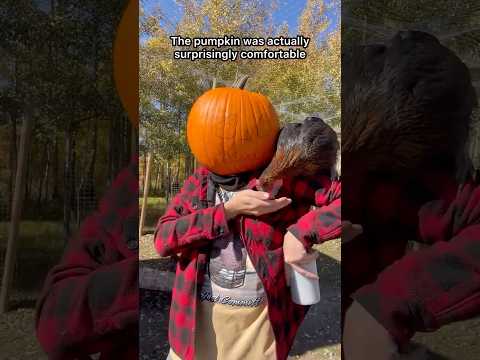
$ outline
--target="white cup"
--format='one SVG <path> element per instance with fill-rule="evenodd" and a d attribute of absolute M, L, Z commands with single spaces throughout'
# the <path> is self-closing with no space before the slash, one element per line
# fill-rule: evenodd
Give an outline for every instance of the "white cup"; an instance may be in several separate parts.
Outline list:
<path fill-rule="evenodd" d="M 309 278 L 299 273 L 292 268 L 288 265 L 288 270 L 289 274 L 286 275 L 290 277 L 290 287 L 292 299 L 293 302 L 300 305 L 312 305 L 320 301 L 320 292 L 319 281 L 316 279 Z M 315 274 L 317 274 L 317 269 L 316 260 L 312 260 L 311 262 L 303 265 L 302 266 L 305 270 Z"/>

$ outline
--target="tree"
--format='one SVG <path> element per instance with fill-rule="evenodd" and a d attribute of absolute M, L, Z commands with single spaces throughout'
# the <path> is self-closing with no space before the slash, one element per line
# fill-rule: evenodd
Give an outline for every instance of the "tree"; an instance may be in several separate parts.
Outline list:
<path fill-rule="evenodd" d="M 140 109 L 141 125 L 144 130 L 145 149 L 155 154 L 155 166 L 162 165 L 168 179 L 178 174 L 185 176 L 193 169 L 193 159 L 185 140 L 185 128 L 187 115 L 194 100 L 205 91 L 213 86 L 229 86 L 240 76 L 246 74 L 250 76 L 248 86 L 249 90 L 261 92 L 270 98 L 283 121 L 302 120 L 307 114 L 318 113 L 335 125 L 339 125 L 340 103 L 340 31 L 337 25 L 333 32 L 327 31 L 329 20 L 326 13 L 330 6 L 338 6 L 337 2 L 325 3 L 319 0 L 308 0 L 299 19 L 300 27 L 299 32 L 312 38 L 306 60 L 274 61 L 270 60 L 254 61 L 241 60 L 225 62 L 204 60 L 196 61 L 174 61 L 170 35 L 180 35 L 184 37 L 218 37 L 226 35 L 241 37 L 263 37 L 283 35 L 295 35 L 285 24 L 275 25 L 272 15 L 277 6 L 275 1 L 241 0 L 207 0 L 200 2 L 188 0 L 181 0 L 177 2 L 184 14 L 177 24 L 173 24 L 159 7 L 148 14 L 141 10 L 140 29 L 142 42 L 140 48 Z M 242 46 L 233 50 L 248 49 Z"/>

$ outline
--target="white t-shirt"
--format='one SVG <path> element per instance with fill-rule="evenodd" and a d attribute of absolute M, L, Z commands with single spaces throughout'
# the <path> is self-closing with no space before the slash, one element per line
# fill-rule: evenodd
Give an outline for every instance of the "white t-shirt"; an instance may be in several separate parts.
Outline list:
<path fill-rule="evenodd" d="M 203 285 L 199 293 L 201 301 L 209 301 L 222 304 L 229 305 L 253 307 L 263 304 L 265 300 L 265 294 L 263 286 L 250 259 L 239 233 L 232 232 L 214 241 L 212 247 Z M 235 195 L 235 193 L 219 189 L 216 198 L 216 204 L 227 201 Z"/>

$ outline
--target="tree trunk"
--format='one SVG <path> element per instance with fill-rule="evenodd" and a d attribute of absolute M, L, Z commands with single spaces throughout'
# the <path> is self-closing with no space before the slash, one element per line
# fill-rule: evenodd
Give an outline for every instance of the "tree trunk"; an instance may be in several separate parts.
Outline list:
<path fill-rule="evenodd" d="M 45 143 L 44 147 L 43 156 L 40 163 L 41 165 L 45 164 L 45 170 L 43 176 L 40 177 L 39 182 L 37 198 L 37 206 L 40 210 L 43 198 L 43 191 L 48 172 L 49 162 L 49 152 L 48 143 Z"/>
<path fill-rule="evenodd" d="M 116 175 L 123 164 L 124 153 L 124 119 L 122 116 L 119 121 L 117 118 L 117 130 L 115 134 L 115 140 L 117 155 L 117 167 L 115 171 L 115 175 Z"/>
<path fill-rule="evenodd" d="M 97 154 L 98 123 L 98 122 L 95 118 L 94 121 L 90 147 L 92 151 L 90 158 L 85 166 L 86 170 L 82 175 L 80 183 L 78 187 L 78 195 L 76 198 L 77 225 L 80 225 L 81 221 L 96 208 L 95 174 L 95 169 Z"/>
<path fill-rule="evenodd" d="M 47 146 L 48 146 L 47 153 L 47 161 L 45 171 L 44 192 L 43 201 L 47 203 L 50 199 L 49 194 L 50 196 L 50 175 L 51 171 L 50 170 L 51 167 L 52 149 L 50 142 Z"/>
<path fill-rule="evenodd" d="M 91 179 L 94 183 L 95 173 L 95 166 L 97 157 L 98 129 L 98 119 L 95 119 L 94 130 L 92 140 L 92 145 L 93 151 L 90 166 L 90 173 Z"/>
<path fill-rule="evenodd" d="M 367 21 L 367 17 L 365 14 L 363 21 L 362 38 L 362 43 L 364 44 L 366 43 L 367 27 L 368 22 Z"/>
<path fill-rule="evenodd" d="M 72 150 L 71 155 L 72 153 L 71 164 L 71 174 L 72 174 L 70 178 L 71 183 L 70 188 L 71 189 L 70 194 L 71 194 L 70 199 L 70 212 L 74 215 L 77 204 L 76 200 L 77 182 L 77 171 L 76 142 L 75 133 L 73 133 L 72 136 Z"/>
<path fill-rule="evenodd" d="M 160 183 L 159 188 L 160 193 L 163 193 L 165 197 L 165 167 L 162 163 L 160 170 Z"/>
<path fill-rule="evenodd" d="M 17 121 L 16 114 L 14 113 L 10 115 L 11 123 L 10 147 L 10 152 L 9 156 L 10 164 L 9 189 L 9 203 L 11 203 L 13 198 L 14 188 L 14 179 L 16 174 L 17 154 Z"/>
<path fill-rule="evenodd" d="M 166 202 L 168 203 L 170 199 L 171 191 L 171 167 L 170 162 L 167 162 L 166 177 L 166 182 L 165 186 L 166 192 Z"/>
<path fill-rule="evenodd" d="M 33 116 L 27 109 L 27 113 L 23 120 L 22 131 L 17 168 L 17 172 L 15 178 L 15 185 L 9 229 L 2 281 L 2 285 L 0 293 L 0 313 L 5 313 L 8 309 L 9 294 L 12 282 L 15 267 L 17 244 L 18 246 L 18 232 L 21 218 L 25 187 L 25 180 L 26 168 L 28 167 L 27 160 L 30 149 L 33 125 Z"/>
<path fill-rule="evenodd" d="M 115 119 L 110 119 L 109 134 L 109 141 L 108 162 L 108 173 L 109 183 L 112 183 L 115 175 L 115 159 L 116 155 L 115 142 L 114 138 L 116 129 L 115 128 Z"/>
<path fill-rule="evenodd" d="M 179 183 L 179 176 L 181 164 L 181 158 L 182 157 L 178 156 L 177 161 L 177 165 L 175 173 L 175 183 Z"/>
<path fill-rule="evenodd" d="M 73 133 L 72 126 L 70 123 L 67 127 L 65 134 L 65 149 L 64 170 L 63 213 L 64 220 L 63 222 L 65 242 L 69 239 L 71 233 L 71 229 L 70 225 L 71 221 L 71 208 L 72 186 L 72 180 L 71 178 L 73 174 L 72 168 L 73 150 Z"/>
<path fill-rule="evenodd" d="M 187 179 L 189 177 L 190 173 L 190 166 L 191 164 L 190 155 L 191 154 L 187 153 L 185 155 L 185 161 L 184 174 L 184 178 Z"/>
<path fill-rule="evenodd" d="M 52 195 L 52 199 L 56 200 L 59 196 L 58 181 L 58 171 L 59 165 L 58 167 L 59 160 L 58 141 L 58 137 L 56 133 L 55 134 L 54 144 L 53 165 L 53 175 L 52 173 L 53 178 Z"/>
<path fill-rule="evenodd" d="M 121 123 L 123 122 L 116 119 L 111 121 L 114 123 L 112 124 L 111 143 L 111 150 L 113 153 L 112 169 L 111 178 L 113 182 L 120 169 L 122 162 L 122 141 L 121 143 L 122 137 L 122 126 Z"/>
<path fill-rule="evenodd" d="M 143 195 L 143 190 L 145 187 L 146 176 L 147 166 L 147 154 L 145 153 L 143 157 L 143 168 L 142 179 L 142 183 L 141 187 L 142 193 Z"/>
<path fill-rule="evenodd" d="M 143 230 L 146 214 L 148 199 L 150 180 L 151 167 L 152 161 L 152 157 L 154 157 L 150 154 L 146 154 L 145 157 L 148 157 L 147 161 L 145 173 L 145 176 L 143 192 L 143 199 L 140 217 L 139 230 L 139 240 L 143 234 Z"/>
<path fill-rule="evenodd" d="M 159 191 L 160 191 L 159 187 L 161 172 L 161 165 L 160 165 L 156 168 L 155 185 L 155 194 L 158 195 L 159 195 Z"/>
<path fill-rule="evenodd" d="M 28 164 L 25 177 L 26 177 L 26 188 L 24 197 L 27 204 L 30 201 L 32 192 L 33 192 L 33 182 L 34 178 L 31 174 L 34 167 L 34 157 L 33 159 L 32 154 L 31 152 L 27 155 L 28 159 Z M 31 146 L 33 147 L 33 143 Z"/>

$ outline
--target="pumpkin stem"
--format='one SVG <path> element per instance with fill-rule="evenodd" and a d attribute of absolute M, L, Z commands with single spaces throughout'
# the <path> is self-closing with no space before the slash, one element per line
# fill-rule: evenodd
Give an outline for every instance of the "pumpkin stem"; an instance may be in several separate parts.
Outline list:
<path fill-rule="evenodd" d="M 247 75 L 245 75 L 241 77 L 233 83 L 232 87 L 241 89 L 245 89 L 244 88 L 249 78 L 249 76 Z"/>

